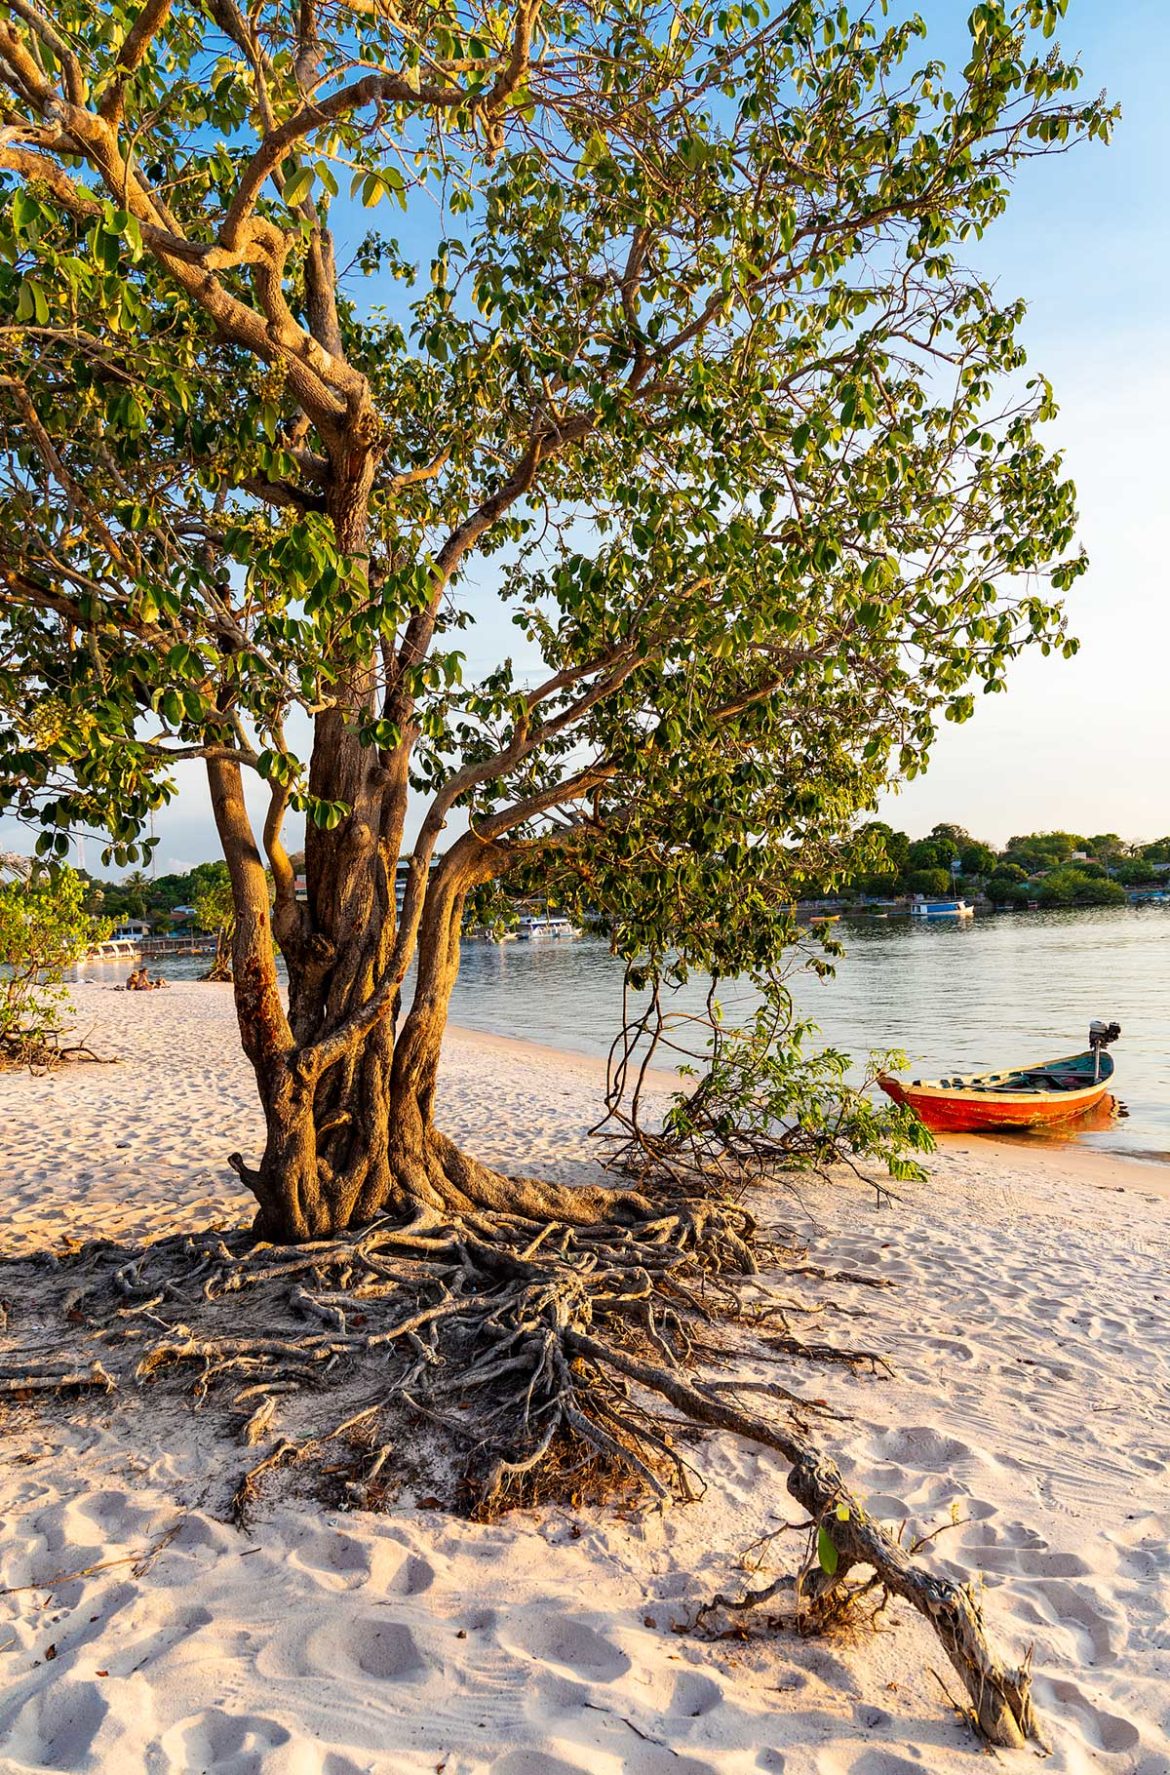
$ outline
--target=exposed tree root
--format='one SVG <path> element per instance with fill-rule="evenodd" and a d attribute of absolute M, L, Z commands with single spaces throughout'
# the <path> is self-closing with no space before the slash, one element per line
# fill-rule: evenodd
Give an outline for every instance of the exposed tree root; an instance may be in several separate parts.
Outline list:
<path fill-rule="evenodd" d="M 1 1370 L 0 1393 L 45 1393 L 78 1386 L 180 1386 L 213 1409 L 221 1399 L 231 1410 L 230 1427 L 257 1456 L 232 1491 L 230 1514 L 245 1521 L 280 1468 L 332 1475 L 336 1500 L 376 1507 L 403 1477 L 402 1451 L 418 1446 L 420 1429 L 463 1451 L 461 1491 L 446 1501 L 489 1516 L 509 1504 L 630 1490 L 658 1498 L 696 1496 L 699 1483 L 688 1453 L 702 1430 L 721 1430 L 777 1451 L 789 1465 L 788 1490 L 807 1513 L 822 1557 L 806 1560 L 794 1586 L 803 1631 L 827 1625 L 859 1588 L 846 1580 L 861 1565 L 874 1574 L 862 1588 L 901 1596 L 931 1622 L 968 1691 L 978 1729 L 995 1744 L 1016 1746 L 1035 1733 L 1027 1669 L 1009 1670 L 988 1647 L 972 1590 L 928 1572 L 866 1515 L 835 1466 L 810 1440 L 808 1424 L 828 1408 L 766 1379 L 741 1383 L 770 1402 L 765 1417 L 740 1405 L 731 1381 L 689 1377 L 700 1356 L 707 1368 L 723 1354 L 720 1325 L 742 1305 L 734 1274 L 756 1269 L 754 1223 L 742 1207 L 686 1201 L 622 1224 L 537 1220 L 516 1212 L 422 1209 L 409 1222 L 383 1218 L 355 1235 L 278 1247 L 237 1234 L 173 1237 L 134 1251 L 98 1242 L 66 1257 L 20 1266 L 41 1316 L 52 1292 L 66 1329 L 90 1359 Z M 781 1308 L 771 1308 L 756 1354 L 879 1363 L 879 1356 L 800 1340 Z M 801 1252 L 772 1250 L 789 1271 L 808 1270 Z M 321 1406 L 327 1396 L 338 1421 L 322 1429 Z"/>
<path fill-rule="evenodd" d="M 1031 1679 L 1027 1661 L 1017 1669 L 1007 1668 L 987 1645 L 981 1610 L 973 1589 L 925 1571 L 863 1508 L 849 1490 L 836 1464 L 802 1437 L 712 1396 L 711 1389 L 688 1384 L 678 1373 L 596 1346 L 591 1338 L 569 1332 L 570 1347 L 613 1366 L 644 1387 L 661 1395 L 692 1421 L 730 1432 L 776 1450 L 791 1464 L 786 1487 L 817 1527 L 817 1557 L 808 1560 L 796 1581 L 798 1611 L 805 1631 L 828 1624 L 839 1610 L 846 1580 L 853 1567 L 868 1566 L 885 1589 L 907 1601 L 932 1624 L 970 1697 L 979 1731 L 993 1744 L 1017 1748 L 1038 1735 L 1030 1697 Z M 781 1587 L 776 1584 L 750 1598 L 751 1606 L 768 1599 Z M 825 1540 L 833 1553 L 824 1558 Z"/>
<path fill-rule="evenodd" d="M 59 1032 L 51 1030 L 14 1030 L 0 1036 L 0 1070 L 28 1070 L 39 1075 L 53 1070 L 59 1066 L 76 1063 L 115 1064 L 117 1058 L 100 1056 L 84 1042 L 62 1043 Z"/>
<path fill-rule="evenodd" d="M 77 1368 L 69 1365 L 43 1368 L 30 1366 L 27 1370 L 14 1372 L 6 1368 L 0 1371 L 0 1395 L 19 1398 L 40 1393 L 58 1394 L 92 1390 L 107 1392 L 115 1390 L 116 1381 L 96 1359 L 86 1368 Z"/>

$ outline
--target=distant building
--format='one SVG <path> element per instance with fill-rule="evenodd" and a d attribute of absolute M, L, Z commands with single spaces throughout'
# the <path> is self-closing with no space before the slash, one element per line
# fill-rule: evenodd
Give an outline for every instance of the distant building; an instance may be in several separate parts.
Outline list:
<path fill-rule="evenodd" d="M 112 941 L 138 941 L 150 935 L 151 927 L 145 920 L 134 918 L 128 918 L 119 923 L 112 933 Z"/>

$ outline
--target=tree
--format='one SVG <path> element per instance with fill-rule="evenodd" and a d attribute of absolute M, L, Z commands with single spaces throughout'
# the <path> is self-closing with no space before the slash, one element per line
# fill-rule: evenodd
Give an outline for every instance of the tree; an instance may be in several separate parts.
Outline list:
<path fill-rule="evenodd" d="M 857 870 L 849 884 L 855 893 L 877 897 L 896 893 L 900 876 L 904 868 L 910 844 L 908 836 L 891 828 L 886 822 L 868 821 L 862 824 L 858 833 Z"/>
<path fill-rule="evenodd" d="M 423 8 L 405 25 L 391 8 L 149 1 L 141 8 L 25 0 L 0 23 L 4 480 L 0 775 L 7 807 L 43 825 L 39 849 L 61 856 L 71 826 L 105 827 L 116 863 L 135 863 L 176 759 L 202 759 L 233 891 L 235 1003 L 269 1130 L 259 1167 L 235 1159 L 267 1236 L 302 1240 L 395 1212 L 519 1212 L 580 1222 L 615 1210 L 608 1194 L 510 1183 L 458 1150 L 433 1123 L 436 1071 L 467 893 L 504 875 L 603 906 L 626 953 L 675 951 L 717 974 L 769 961 L 789 934 L 782 904 L 845 864 L 844 835 L 893 772 L 920 769 L 940 716 L 962 721 L 1025 645 L 1072 652 L 1058 597 L 1078 574 L 1072 489 L 1038 433 L 1056 409 L 1042 377 L 1022 385 L 1021 311 L 960 265 L 960 244 L 996 220 L 1021 162 L 1110 130 L 1108 107 L 1076 98 L 1078 69 L 1047 44 L 1062 0 L 977 5 L 958 81 L 920 55 L 922 25 L 796 0 L 774 16 L 606 0 L 599 7 Z M 465 687 L 457 638 L 496 586 L 536 670 L 499 669 Z M 431 258 L 422 277 L 390 238 L 357 227 L 380 200 L 403 211 Z M 425 799 L 399 917 L 393 888 L 411 790 Z M 283 831 L 291 809 L 307 814 L 305 902 L 297 898 Z M 268 786 L 262 834 L 252 830 L 244 774 Z M 288 965 L 288 1011 L 276 975 L 277 944 Z"/>
<path fill-rule="evenodd" d="M 64 1026 L 62 1008 L 68 990 L 62 985 L 66 971 L 108 934 L 109 926 L 90 916 L 84 908 L 85 884 L 73 869 L 65 867 L 26 875 L 22 870 L 0 885 L 0 1055 L 9 1060 L 36 1061 L 50 1052 Z"/>
<path fill-rule="evenodd" d="M 992 904 L 1018 907 L 1027 906 L 1033 895 L 1033 889 L 1025 883 L 1022 870 L 1014 866 L 1001 867 L 986 882 L 985 891 Z"/>
<path fill-rule="evenodd" d="M 950 892 L 952 883 L 949 871 L 941 867 L 926 867 L 911 870 L 906 877 L 906 891 L 911 894 L 937 898 L 946 896 Z"/>
<path fill-rule="evenodd" d="M 956 845 L 948 838 L 931 837 L 911 842 L 907 857 L 907 868 L 911 870 L 934 869 L 949 871 L 951 863 L 957 855 Z"/>
<path fill-rule="evenodd" d="M 1086 841 L 1077 835 L 1061 832 L 1050 832 L 1011 837 L 1002 860 L 1018 864 L 1029 874 L 1052 868 L 1069 860 L 1075 851 L 1086 849 Z"/>
<path fill-rule="evenodd" d="M 1086 841 L 1085 847 L 1089 854 L 1101 864 L 1110 865 L 1125 858 L 1129 854 L 1131 847 L 1117 833 L 1107 833 L 1090 836 Z"/>
<path fill-rule="evenodd" d="M 997 866 L 997 854 L 989 845 L 976 841 L 968 841 L 960 855 L 961 870 L 964 876 L 985 878 L 993 873 Z"/>
<path fill-rule="evenodd" d="M 1045 877 L 1036 890 L 1036 897 L 1043 907 L 1104 906 L 1125 904 L 1127 897 L 1123 887 L 1102 873 L 1095 876 L 1075 867 L 1063 867 L 1053 871 Z"/>
<path fill-rule="evenodd" d="M 235 923 L 235 907 L 230 876 L 226 864 L 202 865 L 204 873 L 194 901 L 196 927 L 201 931 L 216 936 L 216 952 L 212 966 L 205 978 L 210 981 L 226 982 L 232 979 L 231 947 Z"/>
<path fill-rule="evenodd" d="M 948 822 L 941 822 L 933 827 L 929 836 L 936 842 L 944 842 L 949 848 L 952 856 L 958 856 L 971 842 L 970 834 L 961 826 Z"/>
<path fill-rule="evenodd" d="M 147 899 L 151 885 L 150 879 L 143 870 L 137 869 L 127 875 L 121 885 L 126 910 L 129 915 L 138 918 L 143 918 L 147 910 Z"/>
<path fill-rule="evenodd" d="M 1113 877 L 1124 886 L 1139 886 L 1149 884 L 1159 879 L 1159 873 L 1154 864 L 1143 857 L 1137 857 L 1121 861 L 1113 870 Z"/>

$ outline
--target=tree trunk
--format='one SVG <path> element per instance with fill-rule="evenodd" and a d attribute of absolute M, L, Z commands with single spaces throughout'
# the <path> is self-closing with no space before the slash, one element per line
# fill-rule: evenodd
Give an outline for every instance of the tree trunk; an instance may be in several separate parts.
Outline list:
<path fill-rule="evenodd" d="M 606 1216 L 640 1218 L 650 1207 L 630 1191 L 563 1187 L 504 1176 L 464 1153 L 436 1127 L 434 1111 L 439 1059 L 450 994 L 458 972 L 460 924 L 468 881 L 468 861 L 478 840 L 460 840 L 437 869 L 426 896 L 419 930 L 416 977 L 410 1011 L 400 1022 L 398 990 L 389 993 L 381 1014 L 346 1040 L 337 1057 L 322 1065 L 315 1045 L 291 1046 L 254 1066 L 266 1117 L 267 1139 L 259 1169 L 251 1171 L 236 1154 L 232 1162 L 260 1202 L 256 1232 L 278 1243 L 326 1237 L 390 1211 L 396 1215 L 475 1219 L 500 1213 L 584 1225 Z M 314 1003 L 303 978 L 297 989 L 300 1020 L 316 1024 L 335 993 L 337 973 L 363 981 L 364 998 L 350 997 L 348 1010 L 360 1012 L 387 983 L 367 958 L 386 952 L 385 935 L 368 922 L 345 941 L 336 941 L 333 967 L 316 982 Z"/>
<path fill-rule="evenodd" d="M 395 896 L 395 874 L 403 840 L 414 705 L 407 690 L 391 680 L 380 687 L 372 658 L 340 664 L 331 685 L 332 704 L 316 716 L 308 786 L 311 797 L 348 809 L 335 826 L 307 825 L 305 850 L 306 904 L 296 905 L 287 863 L 278 871 L 272 845 L 283 804 L 265 826 L 264 840 L 277 884 L 277 906 L 270 917 L 266 873 L 244 804 L 239 765 L 223 758 L 208 760 L 213 807 L 231 878 L 237 916 L 233 941 L 234 987 L 243 1046 L 254 1068 L 268 1133 L 258 1169 L 235 1153 L 230 1161 L 260 1203 L 255 1230 L 268 1240 L 293 1242 L 329 1236 L 387 1211 L 409 1217 L 509 1214 L 587 1224 L 613 1214 L 639 1217 L 649 1206 L 632 1192 L 565 1188 L 503 1177 L 465 1155 L 435 1128 L 434 1107 L 441 1041 L 459 962 L 460 923 L 468 889 L 498 873 L 505 853 L 469 831 L 457 839 L 430 873 L 431 851 L 443 827 L 439 818 L 415 858 L 400 932 Z M 358 573 L 365 571 L 370 449 L 339 475 L 329 503 L 338 542 Z M 380 713 L 392 719 L 402 735 L 393 751 L 362 741 L 362 727 Z M 279 991 L 272 923 L 275 916 L 288 973 L 287 1013 Z M 402 988 L 408 964 L 418 957 L 412 1005 L 400 1026 Z"/>
<path fill-rule="evenodd" d="M 202 978 L 205 982 L 218 983 L 231 983 L 233 978 L 231 941 L 227 929 L 221 925 L 216 932 L 216 949 L 211 967 Z"/>

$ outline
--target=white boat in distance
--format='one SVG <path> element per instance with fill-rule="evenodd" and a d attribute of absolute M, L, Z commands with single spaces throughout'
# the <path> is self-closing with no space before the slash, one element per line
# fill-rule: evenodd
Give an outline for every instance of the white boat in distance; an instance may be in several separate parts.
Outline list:
<path fill-rule="evenodd" d="M 113 937 L 102 941 L 89 950 L 82 959 L 87 962 L 92 962 L 122 959 L 140 959 L 142 952 L 140 941 L 133 937 Z"/>
<path fill-rule="evenodd" d="M 961 898 L 949 900 L 930 900 L 922 899 L 911 903 L 909 907 L 909 915 L 920 917 L 947 917 L 964 918 L 974 916 L 974 907 Z"/>
<path fill-rule="evenodd" d="M 571 938 L 578 934 L 577 930 L 567 918 L 557 915 L 546 914 L 541 916 L 527 915 L 520 918 L 516 935 L 522 940 L 541 940 L 551 938 Z"/>

